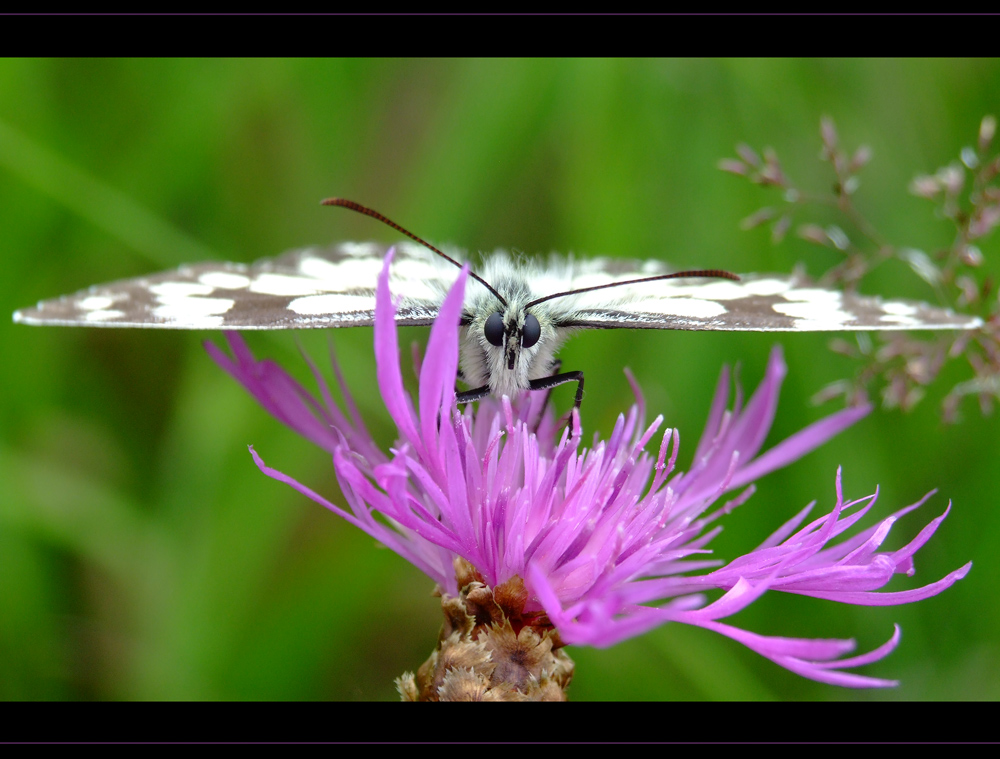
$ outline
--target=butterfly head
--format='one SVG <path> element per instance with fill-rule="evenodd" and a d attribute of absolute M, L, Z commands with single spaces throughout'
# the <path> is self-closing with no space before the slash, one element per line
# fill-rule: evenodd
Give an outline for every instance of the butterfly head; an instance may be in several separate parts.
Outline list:
<path fill-rule="evenodd" d="M 561 342 L 554 325 L 545 308 L 525 308 L 527 297 L 512 296 L 503 303 L 492 297 L 485 297 L 475 304 L 462 344 L 461 357 L 463 375 L 468 383 L 474 386 L 489 385 L 492 394 L 513 396 L 522 390 L 528 389 L 530 380 L 548 374 L 555 350 Z"/>
<path fill-rule="evenodd" d="M 522 312 L 517 313 L 508 308 L 505 313 L 498 310 L 490 314 L 486 319 L 483 326 L 483 335 L 488 343 L 496 348 L 501 348 L 508 371 L 513 371 L 522 350 L 530 348 L 537 344 L 541 336 L 541 328 L 539 320 L 534 314 Z"/>

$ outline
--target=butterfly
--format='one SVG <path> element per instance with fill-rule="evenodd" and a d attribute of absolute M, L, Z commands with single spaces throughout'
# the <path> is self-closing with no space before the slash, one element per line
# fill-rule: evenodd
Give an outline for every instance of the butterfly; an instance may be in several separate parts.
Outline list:
<path fill-rule="evenodd" d="M 939 329 L 972 329 L 981 325 L 981 320 L 917 302 L 880 300 L 811 286 L 800 277 L 783 275 L 736 275 L 720 270 L 671 271 L 663 262 L 551 256 L 545 263 L 498 251 L 486 257 L 466 288 L 460 347 L 460 376 L 471 388 L 457 395 L 459 403 L 577 382 L 576 405 L 582 403 L 583 371 L 561 372 L 556 352 L 573 331 L 590 328 L 669 329 L 780 332 Z M 327 247 L 304 248 L 250 264 L 207 262 L 148 276 L 99 285 L 15 312 L 14 322 L 33 325 L 249 330 L 372 326 L 375 309 L 375 284 L 389 245 L 347 242 Z M 459 251 L 443 252 L 370 208 L 336 197 L 322 203 L 349 208 L 385 222 L 416 242 L 396 244 L 389 285 L 397 301 L 396 321 L 402 325 L 431 325 L 462 264 Z"/>

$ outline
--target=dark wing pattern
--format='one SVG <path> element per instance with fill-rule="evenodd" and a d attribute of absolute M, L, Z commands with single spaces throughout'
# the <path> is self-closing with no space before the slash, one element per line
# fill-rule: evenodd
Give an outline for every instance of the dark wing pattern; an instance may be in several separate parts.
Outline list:
<path fill-rule="evenodd" d="M 588 328 L 618 328 L 785 332 L 939 329 L 970 329 L 981 325 L 981 320 L 917 302 L 890 301 L 811 286 L 794 277 L 774 275 L 742 275 L 741 281 L 692 279 L 663 281 L 609 289 L 572 297 L 554 317 L 561 326 Z"/>

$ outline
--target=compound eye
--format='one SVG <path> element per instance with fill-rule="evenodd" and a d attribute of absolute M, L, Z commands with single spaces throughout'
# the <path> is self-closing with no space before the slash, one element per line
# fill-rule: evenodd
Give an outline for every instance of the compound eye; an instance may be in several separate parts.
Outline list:
<path fill-rule="evenodd" d="M 521 343 L 524 348 L 530 347 L 537 343 L 541 334 L 541 329 L 538 319 L 532 314 L 527 314 L 525 320 L 522 332 L 522 338 Z"/>
<path fill-rule="evenodd" d="M 503 318 L 500 312 L 495 312 L 487 318 L 484 329 L 485 336 L 489 343 L 497 347 L 501 346 L 503 342 L 504 330 Z"/>

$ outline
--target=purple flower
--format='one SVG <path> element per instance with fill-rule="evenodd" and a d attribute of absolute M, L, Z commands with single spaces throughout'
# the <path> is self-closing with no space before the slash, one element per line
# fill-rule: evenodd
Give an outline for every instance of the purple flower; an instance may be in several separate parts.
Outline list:
<path fill-rule="evenodd" d="M 744 407 L 739 391 L 732 409 L 727 410 L 729 375 L 724 369 L 690 472 L 674 472 L 680 435 L 670 428 L 661 434 L 662 416 L 645 427 L 641 394 L 633 382 L 637 403 L 619 418 L 610 438 L 581 449 L 581 437 L 559 428 L 540 393 L 480 402 L 477 409 L 456 407 L 454 385 L 458 362 L 458 335 L 467 268 L 450 291 L 432 328 L 420 374 L 417 406 L 404 390 L 388 278 L 391 250 L 378 282 L 374 337 L 378 384 L 386 406 L 399 431 L 399 441 L 388 455 L 379 450 L 368 434 L 334 364 L 348 413 L 340 411 L 318 369 L 310 363 L 323 397 L 319 401 L 272 361 L 256 361 L 240 337 L 227 333 L 233 359 L 209 344 L 211 356 L 254 395 L 271 414 L 331 453 L 347 507 L 337 506 L 292 478 L 265 465 L 252 447 L 253 459 L 265 474 L 288 484 L 371 535 L 421 569 L 449 594 L 456 595 L 455 559 L 464 558 L 492 588 L 520 576 L 527 592 L 524 613 L 552 623 L 564 643 L 608 646 L 669 621 L 700 626 L 731 637 L 783 667 L 815 680 L 851 687 L 885 687 L 896 683 L 840 671 L 882 659 L 898 644 L 899 633 L 867 655 L 842 658 L 854 648 L 853 640 L 817 640 L 762 636 L 720 622 L 771 589 L 860 605 L 905 604 L 935 595 L 966 575 L 971 563 L 920 589 L 877 593 L 897 572 L 913 574 L 912 555 L 928 540 L 948 512 L 931 521 L 910 544 L 897 551 L 878 550 L 897 518 L 921 505 L 923 500 L 852 536 L 844 534 L 865 516 L 878 496 L 844 502 L 838 470 L 834 510 L 803 525 L 812 507 L 805 508 L 753 551 L 727 564 L 710 558 L 706 547 L 720 529 L 711 523 L 752 496 L 754 480 L 801 457 L 867 414 L 869 407 L 843 410 L 815 423 L 762 454 L 760 450 L 771 425 L 785 368 L 779 349 L 772 352 L 764 380 Z M 708 604 L 704 591 L 723 590 L 721 597 Z M 659 434 L 657 456 L 644 449 Z M 734 498 L 716 507 L 721 496 L 742 489 Z"/>

